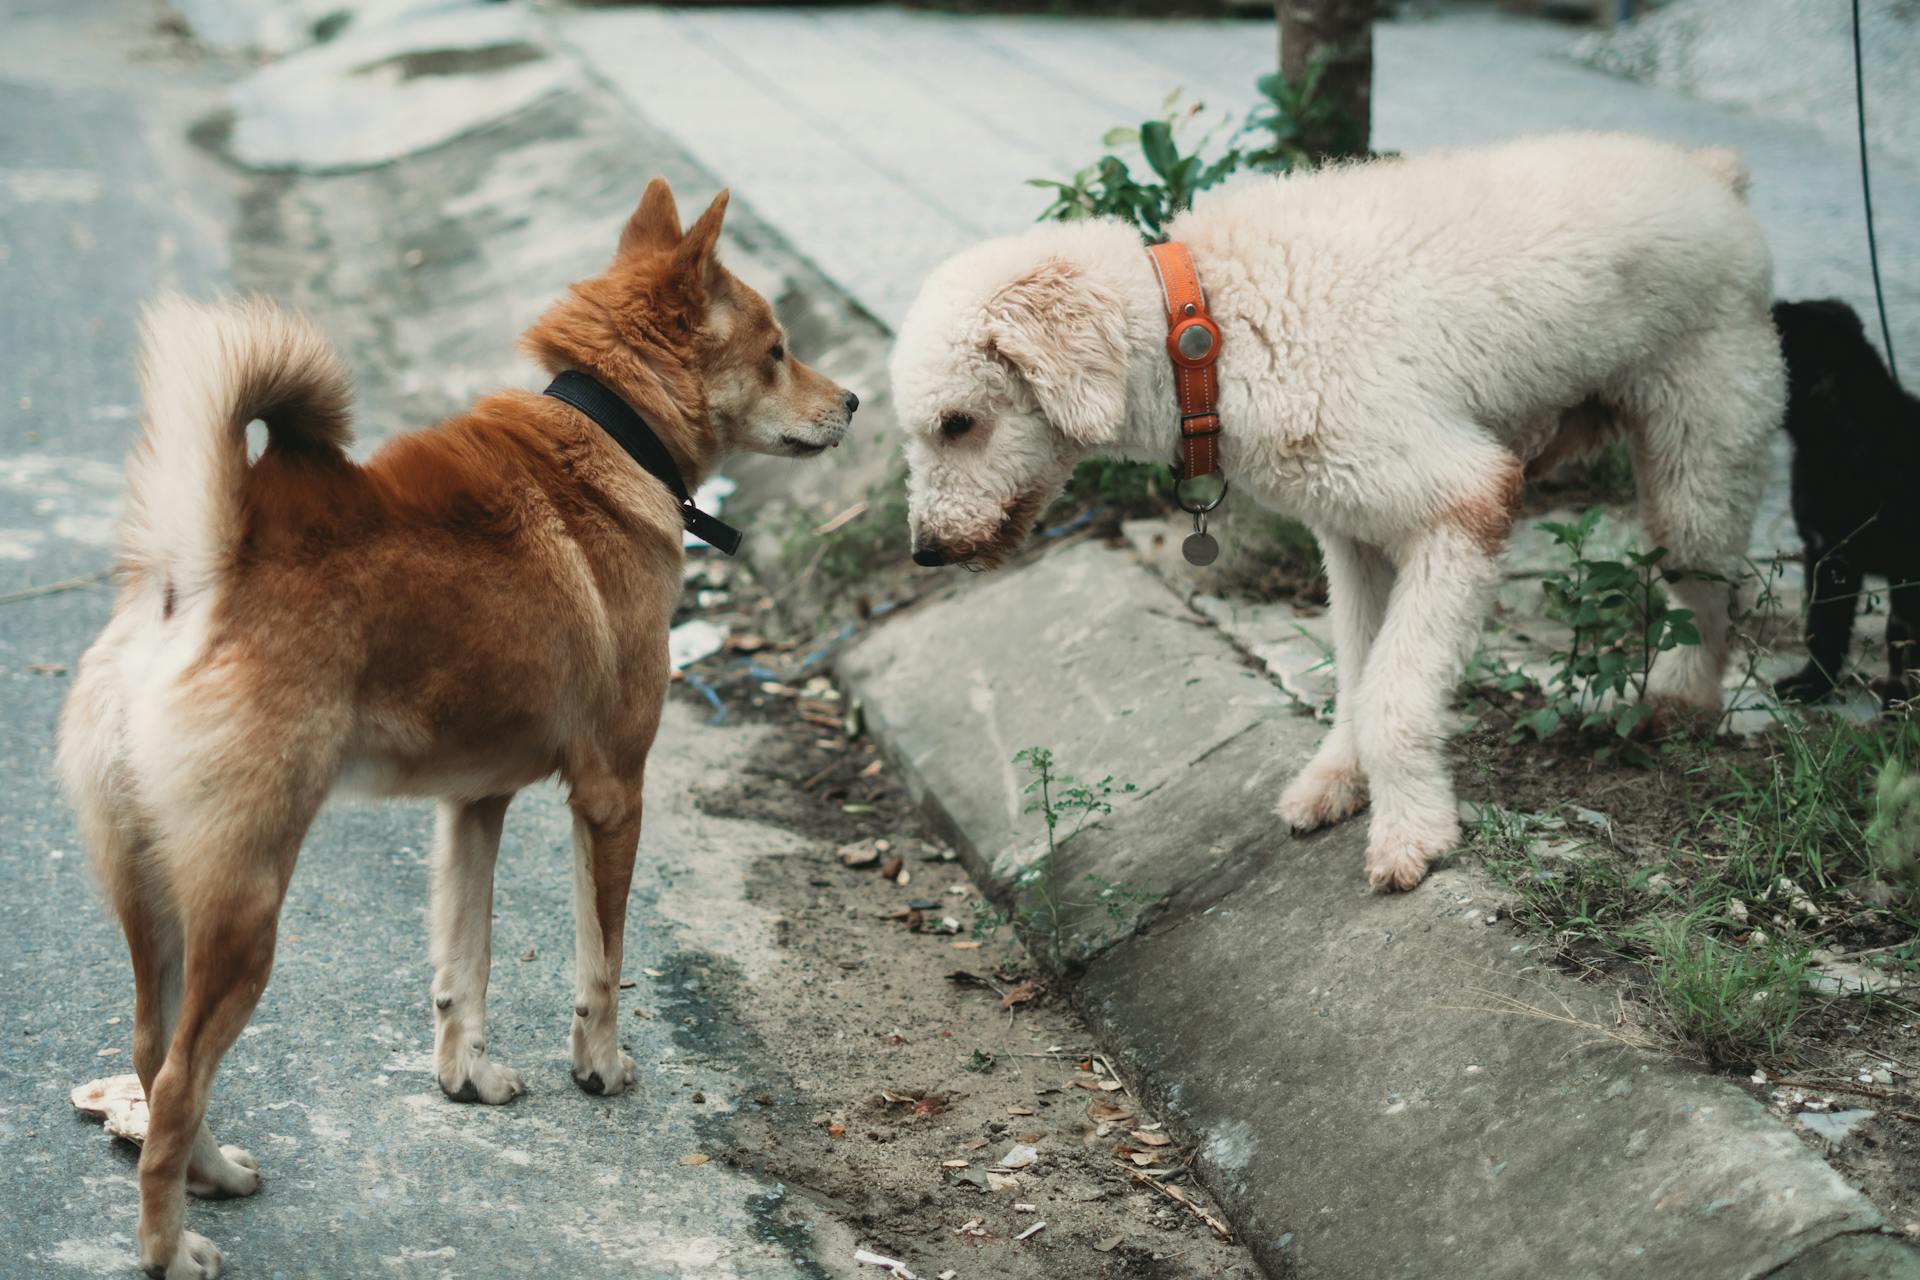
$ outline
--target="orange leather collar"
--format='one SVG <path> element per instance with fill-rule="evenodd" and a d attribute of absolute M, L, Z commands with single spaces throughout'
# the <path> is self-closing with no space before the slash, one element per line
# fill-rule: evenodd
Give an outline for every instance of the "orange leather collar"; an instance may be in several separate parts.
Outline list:
<path fill-rule="evenodd" d="M 1188 250 L 1177 241 L 1149 246 L 1167 308 L 1167 351 L 1174 366 L 1181 432 L 1178 479 L 1184 480 L 1218 471 L 1216 440 L 1221 428 L 1217 407 L 1218 392 L 1215 367 L 1221 344 L 1221 333 L 1208 314 L 1204 295 Z"/>

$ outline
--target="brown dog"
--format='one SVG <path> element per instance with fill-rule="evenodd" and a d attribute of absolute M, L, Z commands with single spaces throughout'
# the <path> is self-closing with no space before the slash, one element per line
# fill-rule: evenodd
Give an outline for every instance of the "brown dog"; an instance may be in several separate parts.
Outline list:
<path fill-rule="evenodd" d="M 505 1103 L 525 1088 L 518 1073 L 485 1056 L 493 867 L 505 810 L 516 789 L 558 773 L 573 807 L 577 980 L 571 1039 L 573 1078 L 592 1093 L 619 1094 L 635 1077 L 615 1034 L 625 908 L 641 822 L 642 775 L 668 684 L 667 632 L 681 585 L 683 515 L 674 495 L 581 411 L 525 390 L 496 394 L 436 428 L 396 439 L 363 467 L 347 457 L 348 382 L 340 361 L 308 326 L 258 301 L 207 308 L 172 299 L 148 312 L 141 361 L 147 424 L 129 462 L 121 590 L 111 622 L 83 659 L 60 726 L 59 773 L 128 940 L 136 983 L 135 1064 L 152 1109 L 141 1169 L 140 1264 L 168 1280 L 218 1275 L 219 1250 L 183 1226 L 183 1187 L 199 1195 L 250 1195 L 260 1179 L 252 1156 L 216 1145 L 203 1118 L 212 1076 L 268 982 L 282 900 L 304 833 L 331 789 L 438 797 L 431 918 L 438 1082 L 454 1100 Z M 610 269 L 578 285 L 525 334 L 524 345 L 548 370 L 590 373 L 648 422 L 692 488 L 729 449 L 807 456 L 839 442 L 858 400 L 788 354 L 769 305 L 716 262 L 725 194 L 683 235 L 668 184 L 656 178 L 625 228 Z M 264 419 L 270 442 L 249 464 L 245 430 Z"/>

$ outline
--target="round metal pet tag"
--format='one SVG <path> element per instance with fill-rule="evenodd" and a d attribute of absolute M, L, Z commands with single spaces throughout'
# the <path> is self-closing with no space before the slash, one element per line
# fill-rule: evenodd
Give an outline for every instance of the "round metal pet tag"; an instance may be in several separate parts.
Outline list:
<path fill-rule="evenodd" d="M 1203 531 L 1196 531 L 1185 538 L 1182 545 L 1182 553 L 1187 562 L 1197 567 L 1204 567 L 1214 562 L 1218 555 L 1219 547 L 1215 537 Z"/>

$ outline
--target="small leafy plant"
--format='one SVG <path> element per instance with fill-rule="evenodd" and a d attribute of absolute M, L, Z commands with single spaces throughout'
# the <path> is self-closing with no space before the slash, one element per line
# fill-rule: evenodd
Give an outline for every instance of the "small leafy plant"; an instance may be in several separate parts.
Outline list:
<path fill-rule="evenodd" d="M 1162 101 L 1160 115 L 1134 128 L 1109 129 L 1101 141 L 1109 149 L 1136 144 L 1147 171 L 1137 176 L 1129 162 L 1110 152 L 1066 179 L 1030 178 L 1029 184 L 1052 192 L 1052 200 L 1039 219 L 1068 221 L 1111 215 L 1132 221 L 1149 240 L 1163 239 L 1168 222 L 1191 205 L 1195 195 L 1244 170 L 1283 172 L 1312 167 L 1328 156 L 1366 155 L 1366 141 L 1359 126 L 1319 92 L 1326 61 L 1316 57 L 1296 85 L 1278 73 L 1265 74 L 1255 83 L 1263 99 L 1229 136 L 1218 155 L 1206 154 L 1227 125 L 1225 118 L 1212 120 L 1188 149 L 1182 150 L 1182 135 L 1203 124 L 1205 111 L 1201 103 L 1182 103 L 1179 89 Z"/>
<path fill-rule="evenodd" d="M 1016 906 L 1011 913 L 976 913 L 974 936 L 989 936 L 1010 919 L 1030 941 L 1038 940 L 1049 966 L 1057 971 L 1062 967 L 1064 911 L 1074 907 L 1100 906 L 1115 920 L 1125 920 L 1128 907 L 1156 900 L 1128 883 L 1111 881 L 1091 873 L 1083 877 L 1094 893 L 1090 901 L 1067 902 L 1059 880 L 1058 854 L 1092 819 L 1112 813 L 1112 797 L 1137 792 L 1135 783 L 1115 784 L 1111 775 L 1090 783 L 1057 771 L 1051 749 L 1037 746 L 1018 751 L 1012 761 L 1024 767 L 1031 778 L 1023 793 L 1030 798 L 1023 811 L 1042 815 L 1046 829 L 1046 851 L 1016 874 L 1012 887 Z"/>
<path fill-rule="evenodd" d="M 1543 576 L 1547 615 L 1573 628 L 1569 647 L 1551 654 L 1555 667 L 1545 690 L 1546 704 L 1519 721 L 1542 740 L 1570 724 L 1583 731 L 1607 727 L 1624 741 L 1651 711 L 1644 701 L 1649 673 L 1658 653 L 1701 641 L 1690 610 L 1670 608 L 1661 584 L 1678 576 L 1659 567 L 1668 554 L 1663 547 L 1646 552 L 1627 551 L 1625 560 L 1588 558 L 1586 549 L 1604 509 L 1592 508 L 1574 522 L 1544 522 L 1540 525 L 1568 555 L 1568 564 Z M 1628 744 L 1627 754 L 1643 764 L 1648 760 L 1645 751 Z"/>

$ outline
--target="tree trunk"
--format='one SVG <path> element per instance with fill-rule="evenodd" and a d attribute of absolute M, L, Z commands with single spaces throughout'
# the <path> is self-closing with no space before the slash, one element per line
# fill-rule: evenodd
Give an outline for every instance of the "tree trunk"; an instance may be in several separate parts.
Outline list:
<path fill-rule="evenodd" d="M 1338 154 L 1365 155 L 1370 143 L 1370 96 L 1373 60 L 1371 26 L 1378 0 L 1273 0 L 1279 32 L 1280 70 L 1289 83 L 1298 84 L 1317 55 L 1327 62 L 1319 83 L 1319 96 L 1336 104 L 1349 129 L 1342 131 L 1349 145 Z"/>

